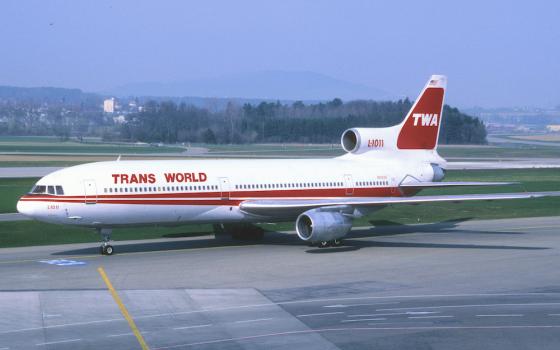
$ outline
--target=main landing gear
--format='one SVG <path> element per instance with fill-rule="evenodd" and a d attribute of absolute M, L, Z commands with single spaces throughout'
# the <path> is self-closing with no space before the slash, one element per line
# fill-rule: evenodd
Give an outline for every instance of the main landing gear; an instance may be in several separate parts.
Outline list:
<path fill-rule="evenodd" d="M 326 241 L 321 241 L 317 243 L 317 247 L 321 248 L 325 248 L 330 246 L 334 247 L 338 247 L 342 245 L 343 244 L 342 240 L 338 239 L 334 239 L 336 240 Z"/>
<path fill-rule="evenodd" d="M 264 230 L 258 226 L 248 223 L 230 223 L 226 224 L 217 224 L 213 226 L 214 232 L 216 236 L 228 234 L 235 240 L 248 241 L 259 241 L 263 239 L 264 235 Z"/>
<path fill-rule="evenodd" d="M 97 229 L 98 233 L 101 235 L 102 240 L 102 244 L 100 247 L 100 254 L 105 255 L 112 255 L 114 251 L 113 246 L 109 244 L 111 237 L 112 229 L 106 228 L 100 228 L 102 229 Z"/>

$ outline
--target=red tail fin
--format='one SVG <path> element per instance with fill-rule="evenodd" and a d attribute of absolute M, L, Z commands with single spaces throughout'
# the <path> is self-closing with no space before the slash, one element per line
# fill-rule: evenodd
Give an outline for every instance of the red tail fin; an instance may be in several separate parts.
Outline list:
<path fill-rule="evenodd" d="M 398 136 L 397 143 L 398 149 L 436 149 L 441 121 L 441 116 L 447 79 L 444 75 L 433 75 L 428 82 L 401 125 L 401 129 Z"/>

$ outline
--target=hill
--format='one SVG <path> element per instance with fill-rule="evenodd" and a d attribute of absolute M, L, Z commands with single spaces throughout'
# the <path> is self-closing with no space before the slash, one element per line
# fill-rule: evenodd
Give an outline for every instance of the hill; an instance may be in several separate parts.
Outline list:
<path fill-rule="evenodd" d="M 395 96 L 385 91 L 360 84 L 349 82 L 313 72 L 289 71 L 265 71 L 260 72 L 201 79 L 196 79 L 171 82 L 143 82 L 127 84 L 108 91 L 118 96 L 149 96 L 160 97 L 165 96 L 170 97 L 199 96 L 221 98 L 239 98 L 269 100 L 329 100 L 337 97 L 345 100 L 364 99 L 383 100 L 394 99 Z"/>

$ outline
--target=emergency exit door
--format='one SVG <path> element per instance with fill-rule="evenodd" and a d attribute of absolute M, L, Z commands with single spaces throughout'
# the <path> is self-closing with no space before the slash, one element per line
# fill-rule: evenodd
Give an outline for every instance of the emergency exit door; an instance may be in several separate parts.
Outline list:
<path fill-rule="evenodd" d="M 348 196 L 352 196 L 354 192 L 354 186 L 352 176 L 351 174 L 347 174 L 345 175 L 344 176 L 344 182 L 346 190 L 346 195 Z"/>
<path fill-rule="evenodd" d="M 97 202 L 97 193 L 96 184 L 94 180 L 84 180 L 85 201 L 85 204 L 96 204 Z"/>
<path fill-rule="evenodd" d="M 219 179 L 220 188 L 221 194 L 221 199 L 226 200 L 230 198 L 230 183 L 228 178 L 224 177 L 220 178 Z"/>

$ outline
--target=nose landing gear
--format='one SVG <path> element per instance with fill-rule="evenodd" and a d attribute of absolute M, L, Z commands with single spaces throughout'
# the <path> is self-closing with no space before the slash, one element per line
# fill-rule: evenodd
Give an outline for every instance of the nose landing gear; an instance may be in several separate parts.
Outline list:
<path fill-rule="evenodd" d="M 102 240 L 102 244 L 100 247 L 100 254 L 105 255 L 112 255 L 114 251 L 113 246 L 109 244 L 111 237 L 112 229 L 108 228 L 100 228 L 102 229 L 97 229 L 98 232 L 101 236 Z"/>

